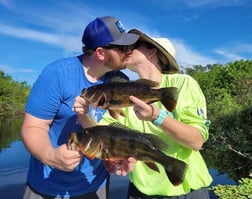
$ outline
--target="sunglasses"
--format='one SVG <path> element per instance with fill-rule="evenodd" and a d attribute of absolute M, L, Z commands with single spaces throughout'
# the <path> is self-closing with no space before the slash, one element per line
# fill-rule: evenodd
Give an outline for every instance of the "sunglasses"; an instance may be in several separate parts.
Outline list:
<path fill-rule="evenodd" d="M 101 48 L 108 49 L 117 49 L 122 52 L 125 53 L 129 50 L 129 46 L 119 45 L 107 45 L 109 46 L 104 46 Z"/>
<path fill-rule="evenodd" d="M 133 50 L 139 48 L 139 47 L 144 45 L 145 46 L 149 49 L 155 48 L 155 46 L 154 46 L 150 43 L 144 41 L 138 40 L 137 42 L 130 46 L 129 45 L 129 49 Z"/>

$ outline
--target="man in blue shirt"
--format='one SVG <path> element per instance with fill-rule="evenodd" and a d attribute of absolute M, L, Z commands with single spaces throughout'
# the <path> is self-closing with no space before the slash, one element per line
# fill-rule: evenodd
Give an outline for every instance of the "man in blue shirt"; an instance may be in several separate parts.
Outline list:
<path fill-rule="evenodd" d="M 85 29 L 82 37 L 83 47 L 83 54 L 75 57 L 58 60 L 46 66 L 32 87 L 26 106 L 24 119 L 22 127 L 22 135 L 23 141 L 26 147 L 31 154 L 30 164 L 28 173 L 26 190 L 23 199 L 60 198 L 93 198 L 106 199 L 108 194 L 108 182 L 109 174 L 105 169 L 103 162 L 97 159 L 90 160 L 76 151 L 72 151 L 68 149 L 66 144 L 69 133 L 82 130 L 82 127 L 75 113 L 72 109 L 75 97 L 81 94 L 82 89 L 109 81 L 112 77 L 117 76 L 128 78 L 122 72 L 116 71 L 125 68 L 125 64 L 132 51 L 127 47 L 136 42 L 139 36 L 131 33 L 126 33 L 122 23 L 114 17 L 107 16 L 98 18 L 88 24 Z M 105 110 L 96 109 L 89 111 L 92 117 L 99 121 Z"/>

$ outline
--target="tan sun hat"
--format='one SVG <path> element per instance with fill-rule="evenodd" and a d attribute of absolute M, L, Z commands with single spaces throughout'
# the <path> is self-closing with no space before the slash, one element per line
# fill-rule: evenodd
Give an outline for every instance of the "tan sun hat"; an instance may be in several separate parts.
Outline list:
<path fill-rule="evenodd" d="M 174 59 L 176 52 L 174 47 L 172 43 L 166 38 L 152 38 L 148 36 L 142 32 L 136 29 L 131 29 L 129 32 L 129 33 L 133 33 L 139 35 L 139 40 L 150 43 L 151 44 L 157 48 L 164 56 L 162 56 L 166 59 L 164 60 L 163 61 L 161 57 L 159 57 L 164 64 L 162 67 L 162 72 L 165 73 L 178 73 L 179 71 L 179 67 L 175 59 Z"/>

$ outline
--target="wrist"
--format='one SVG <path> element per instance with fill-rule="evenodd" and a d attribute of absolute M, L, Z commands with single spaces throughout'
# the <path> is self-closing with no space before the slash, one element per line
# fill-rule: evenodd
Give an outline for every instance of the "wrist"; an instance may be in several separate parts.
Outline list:
<path fill-rule="evenodd" d="M 156 118 L 152 120 L 152 123 L 157 126 L 160 126 L 164 121 L 167 114 L 167 111 L 161 109 L 160 111 L 159 109 L 159 114 L 155 117 Z"/>

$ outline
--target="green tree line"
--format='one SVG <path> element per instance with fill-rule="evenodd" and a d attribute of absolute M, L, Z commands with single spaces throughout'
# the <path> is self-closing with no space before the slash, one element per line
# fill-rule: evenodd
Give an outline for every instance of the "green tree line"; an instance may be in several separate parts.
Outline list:
<path fill-rule="evenodd" d="M 30 86 L 28 86 L 26 82 L 18 82 L 13 80 L 11 76 L 7 75 L 2 71 L 0 69 L 0 117 L 3 118 L 15 116 L 19 116 L 24 113 L 24 108 L 26 100 L 30 91 Z"/>
<path fill-rule="evenodd" d="M 205 145 L 203 151 L 206 155 L 205 158 L 210 166 L 214 168 L 218 168 L 218 172 L 228 173 L 230 177 L 238 181 L 240 179 L 244 177 L 252 177 L 252 60 L 240 60 L 225 65 L 217 64 L 203 66 L 197 65 L 192 68 L 187 69 L 184 71 L 194 77 L 199 83 L 206 97 L 208 110 L 208 117 L 211 121 L 209 133 L 210 135 L 209 139 Z"/>

